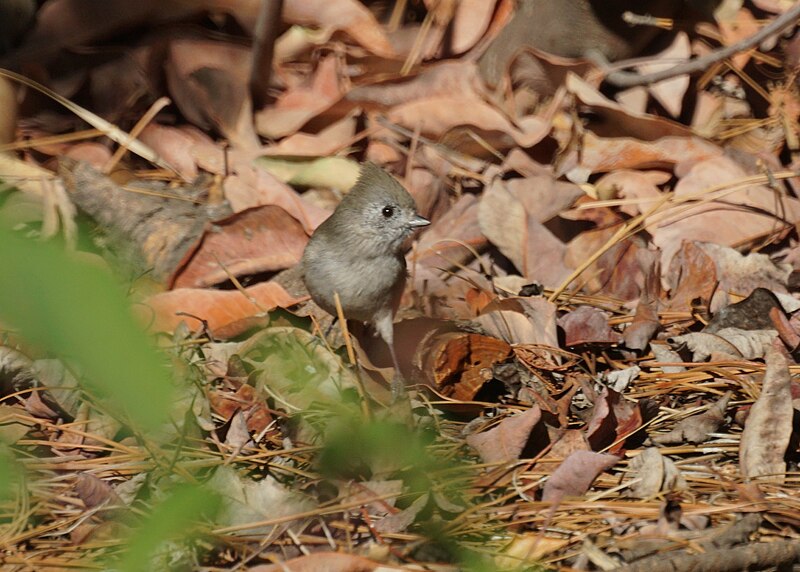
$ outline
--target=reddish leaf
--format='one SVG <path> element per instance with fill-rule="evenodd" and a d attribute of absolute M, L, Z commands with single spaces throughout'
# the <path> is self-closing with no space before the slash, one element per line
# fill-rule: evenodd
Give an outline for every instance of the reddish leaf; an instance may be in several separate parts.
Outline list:
<path fill-rule="evenodd" d="M 485 432 L 468 436 L 466 440 L 468 444 L 476 450 L 484 463 L 508 463 L 518 459 L 528 443 L 534 428 L 540 422 L 541 414 L 539 407 L 535 405 L 522 413 L 504 419 L 495 427 Z M 539 443 L 538 448 L 542 448 L 546 443 Z"/>
<path fill-rule="evenodd" d="M 172 287 L 201 287 L 221 283 L 235 276 L 280 270 L 293 266 L 299 262 L 309 237 L 297 220 L 280 207 L 264 206 L 237 213 L 225 220 L 215 222 L 213 228 L 205 232 L 200 243 L 187 261 L 171 279 Z"/>
<path fill-rule="evenodd" d="M 144 304 L 147 308 L 139 311 L 143 321 L 154 331 L 173 331 L 182 322 L 187 322 L 194 331 L 202 326 L 200 320 L 204 320 L 212 331 L 249 316 L 253 316 L 278 307 L 289 307 L 301 301 L 292 297 L 278 284 L 271 282 L 265 282 L 246 289 L 244 294 L 236 290 L 224 291 L 201 289 L 178 289 L 154 295 L 146 300 Z"/>
<path fill-rule="evenodd" d="M 558 324 L 565 332 L 565 346 L 570 347 L 581 344 L 617 344 L 622 341 L 622 335 L 611 329 L 608 323 L 608 313 L 590 306 L 580 306 L 558 319 Z"/>
<path fill-rule="evenodd" d="M 576 497 L 584 495 L 599 474 L 613 466 L 621 459 L 617 456 L 586 451 L 576 451 L 566 458 L 550 476 L 543 489 L 542 500 L 546 502 L 553 502 L 558 503 L 566 497 Z"/>

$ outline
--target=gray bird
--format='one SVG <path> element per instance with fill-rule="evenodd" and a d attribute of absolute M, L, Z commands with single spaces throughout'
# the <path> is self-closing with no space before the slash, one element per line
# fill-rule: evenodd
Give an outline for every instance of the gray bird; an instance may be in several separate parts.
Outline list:
<path fill-rule="evenodd" d="M 332 215 L 318 227 L 306 246 L 301 262 L 306 286 L 313 300 L 322 308 L 333 316 L 337 315 L 334 293 L 338 293 L 344 316 L 348 319 L 372 323 L 389 348 L 395 369 L 401 376 L 393 341 L 393 318 L 403 292 L 407 275 L 406 263 L 403 253 L 404 240 L 417 228 L 428 225 L 429 221 L 417 214 L 414 200 L 398 181 L 381 168 L 371 163 L 364 163 L 356 184 L 342 200 Z"/>

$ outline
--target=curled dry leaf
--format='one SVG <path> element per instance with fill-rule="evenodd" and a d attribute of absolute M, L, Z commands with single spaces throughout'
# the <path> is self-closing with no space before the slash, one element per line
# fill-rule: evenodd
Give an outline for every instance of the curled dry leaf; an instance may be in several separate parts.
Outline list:
<path fill-rule="evenodd" d="M 244 294 L 237 290 L 225 291 L 205 289 L 191 289 L 183 288 L 157 294 L 145 300 L 143 309 L 138 312 L 143 322 L 149 325 L 150 329 L 156 331 L 170 332 L 175 330 L 181 322 L 187 322 L 193 330 L 198 330 L 206 324 L 213 332 L 240 320 L 280 307 L 286 308 L 298 303 L 299 299 L 291 297 L 282 287 L 273 282 L 265 282 L 245 289 Z"/>
<path fill-rule="evenodd" d="M 708 440 L 709 434 L 717 431 L 723 424 L 728 403 L 732 396 L 732 392 L 728 391 L 716 402 L 709 407 L 707 411 L 681 420 L 675 426 L 669 433 L 650 436 L 653 442 L 661 445 L 690 443 L 697 444 Z"/>
<path fill-rule="evenodd" d="M 684 490 L 686 486 L 685 480 L 673 461 L 660 453 L 659 449 L 652 447 L 645 449 L 638 455 L 632 459 L 629 465 L 631 472 L 632 481 L 630 485 L 630 492 L 634 497 L 642 499 L 650 499 L 660 494 Z"/>
<path fill-rule="evenodd" d="M 540 431 L 533 431 L 541 422 L 541 410 L 535 405 L 528 410 L 501 420 L 499 424 L 487 431 L 481 433 L 470 435 L 466 438 L 466 442 L 477 451 L 484 463 L 508 463 L 518 460 L 532 439 L 536 439 L 538 441 L 531 443 L 531 447 L 536 450 L 542 450 L 548 443 L 547 431 L 542 427 Z"/>
<path fill-rule="evenodd" d="M 747 418 L 740 442 L 739 455 L 740 469 L 744 478 L 766 480 L 779 483 L 784 482 L 787 467 L 784 459 L 792 432 L 793 409 L 791 395 L 791 379 L 788 360 L 784 349 L 777 342 L 768 348 L 766 354 L 766 370 L 764 375 L 761 393 L 753 405 Z"/>
<path fill-rule="evenodd" d="M 619 393 L 606 387 L 595 400 L 591 416 L 585 428 L 587 438 L 594 451 L 603 450 L 613 445 L 612 452 L 622 449 L 625 440 L 643 425 L 643 416 L 639 403 L 633 402 L 627 399 Z"/>
<path fill-rule="evenodd" d="M 173 287 L 181 288 L 210 286 L 224 282 L 232 277 L 281 270 L 298 264 L 309 237 L 299 222 L 282 208 L 274 206 L 264 206 L 237 213 L 224 220 L 216 221 L 211 229 L 205 232 L 198 245 L 170 281 Z"/>
<path fill-rule="evenodd" d="M 542 298 L 528 298 L 518 297 L 494 301 L 487 306 L 483 314 L 473 320 L 479 324 L 490 334 L 511 344 L 527 344 L 549 346 L 555 348 L 559 348 L 556 321 L 556 305 Z"/>
<path fill-rule="evenodd" d="M 421 371 L 428 377 L 428 382 L 438 393 L 459 401 L 472 401 L 484 384 L 492 378 L 492 367 L 510 357 L 512 350 L 509 344 L 495 338 L 474 333 L 458 332 L 446 332 L 427 337 L 415 353 L 422 357 Z"/>

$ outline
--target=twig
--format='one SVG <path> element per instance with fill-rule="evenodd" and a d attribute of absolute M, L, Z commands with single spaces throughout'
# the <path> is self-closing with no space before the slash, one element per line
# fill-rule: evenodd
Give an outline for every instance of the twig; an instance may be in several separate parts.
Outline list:
<path fill-rule="evenodd" d="M 747 50 L 757 45 L 770 36 L 777 34 L 797 22 L 800 17 L 800 3 L 798 3 L 752 36 L 744 39 L 734 44 L 665 70 L 643 75 L 629 72 L 612 72 L 606 76 L 606 81 L 620 88 L 648 85 L 683 74 L 692 74 L 705 70 L 711 65 L 730 57 L 739 52 Z"/>
<path fill-rule="evenodd" d="M 267 95 L 273 64 L 275 43 L 279 34 L 281 26 L 281 17 L 283 6 L 283 0 L 262 0 L 253 37 L 252 58 L 252 64 L 249 83 L 253 104 L 256 109 L 267 103 Z"/>

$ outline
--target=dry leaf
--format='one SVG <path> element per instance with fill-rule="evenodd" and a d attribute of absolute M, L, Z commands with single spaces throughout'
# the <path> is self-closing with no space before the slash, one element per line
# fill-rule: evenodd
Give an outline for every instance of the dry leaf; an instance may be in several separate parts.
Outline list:
<path fill-rule="evenodd" d="M 617 456 L 587 451 L 576 451 L 566 458 L 550 476 L 544 486 L 542 497 L 542 501 L 557 503 L 568 497 L 577 497 L 586 493 L 592 483 L 599 474 L 613 466 L 621 459 Z"/>
<path fill-rule="evenodd" d="M 791 399 L 789 361 L 783 348 L 776 346 L 770 346 L 766 354 L 766 370 L 764 375 L 761 393 L 750 410 L 741 438 L 739 452 L 740 469 L 743 476 L 749 479 L 757 479 L 761 482 L 783 483 L 786 477 L 786 463 L 784 459 L 792 431 L 793 408 Z"/>
<path fill-rule="evenodd" d="M 277 307 L 289 307 L 301 301 L 292 297 L 278 284 L 271 282 L 265 282 L 245 289 L 245 294 L 236 290 L 224 291 L 205 289 L 178 289 L 154 295 L 144 301 L 145 309 L 140 309 L 138 313 L 143 321 L 154 331 L 173 331 L 183 322 L 188 323 L 192 329 L 199 329 L 206 325 L 213 331 L 249 316 L 261 314 Z"/>
<path fill-rule="evenodd" d="M 541 412 L 538 406 L 534 405 L 529 409 L 516 415 L 505 418 L 498 425 L 487 431 L 467 436 L 466 442 L 477 451 L 484 463 L 509 463 L 519 459 L 531 439 L 535 439 L 537 435 L 546 437 L 546 431 L 534 431 L 541 419 Z M 543 449 L 547 442 L 535 442 L 530 445 L 537 450 Z"/>

